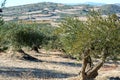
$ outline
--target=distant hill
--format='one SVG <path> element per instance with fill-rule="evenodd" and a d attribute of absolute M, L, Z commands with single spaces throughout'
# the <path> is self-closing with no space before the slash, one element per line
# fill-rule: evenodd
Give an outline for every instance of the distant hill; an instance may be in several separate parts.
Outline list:
<path fill-rule="evenodd" d="M 32 20 L 30 19 L 35 20 L 60 20 L 65 17 L 83 17 L 87 15 L 89 11 L 94 9 L 95 10 L 100 10 L 103 14 L 107 14 L 120 13 L 120 8 L 119 4 L 109 4 L 99 3 L 87 2 L 83 4 L 73 4 L 75 5 L 67 4 L 56 3 L 48 2 L 44 2 L 40 3 L 30 4 L 17 6 L 9 7 L 4 8 L 3 13 L 4 19 L 6 19 L 6 21 L 13 20 Z"/>
<path fill-rule="evenodd" d="M 103 14 L 109 14 L 120 13 L 120 6 L 113 4 L 106 4 L 108 5 L 104 5 L 100 7 L 100 11 L 101 10 Z"/>
<path fill-rule="evenodd" d="M 116 3 L 114 4 L 120 6 L 120 3 Z"/>
<path fill-rule="evenodd" d="M 87 4 L 95 6 L 100 6 L 105 5 L 105 3 L 101 3 L 91 2 L 86 2 L 82 4 Z"/>
<path fill-rule="evenodd" d="M 101 3 L 93 2 L 86 2 L 84 3 L 67 3 L 67 5 L 81 5 L 81 4 L 94 6 L 100 6 L 105 5 L 105 3 Z"/>
<path fill-rule="evenodd" d="M 7 7 L 3 10 L 5 13 L 6 14 L 11 14 L 12 15 L 19 14 L 27 12 L 37 11 L 42 10 L 46 10 L 53 11 L 57 9 L 57 10 L 68 9 L 73 7 L 69 5 L 59 4 L 59 3 L 45 2 L 41 2 L 43 3 L 39 3 L 31 4 L 23 5 L 19 6 Z"/>
<path fill-rule="evenodd" d="M 29 12 L 38 11 L 42 11 L 44 13 L 54 12 L 56 10 L 60 10 L 60 11 L 68 9 L 73 9 L 76 7 L 74 6 L 84 7 L 84 10 L 86 7 L 86 9 L 90 8 L 91 9 L 97 6 L 99 6 L 100 10 L 105 14 L 112 13 L 120 13 L 120 8 L 119 4 L 115 5 L 116 4 L 110 4 L 98 3 L 90 2 L 86 2 L 83 4 L 75 4 L 73 5 L 69 4 L 71 5 L 67 4 L 68 5 L 64 4 L 57 3 L 47 2 L 44 2 L 40 3 L 30 4 L 18 6 L 8 7 L 6 7 L 3 11 L 5 15 L 10 15 L 8 16 L 14 15 L 18 15 L 18 16 L 24 13 Z"/>

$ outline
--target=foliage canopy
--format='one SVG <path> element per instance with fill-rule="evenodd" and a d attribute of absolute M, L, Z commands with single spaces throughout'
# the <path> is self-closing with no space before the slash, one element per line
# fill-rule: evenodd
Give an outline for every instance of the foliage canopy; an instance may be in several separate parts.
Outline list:
<path fill-rule="evenodd" d="M 61 36 L 61 42 L 64 47 L 65 51 L 70 54 L 80 56 L 86 49 L 90 49 L 91 50 L 91 54 L 89 54 L 95 56 L 93 57 L 98 57 L 98 54 L 103 57 L 102 55 L 102 51 L 105 50 L 107 51 L 105 55 L 104 56 L 108 57 L 108 56 L 113 58 L 113 55 L 117 57 L 119 57 L 118 56 L 120 52 L 120 21 L 116 15 L 115 14 L 111 15 L 110 15 L 106 17 L 101 16 L 99 13 L 95 12 L 91 12 L 89 16 L 88 17 L 87 21 L 80 21 L 79 19 L 75 18 L 66 18 L 61 24 L 59 28 L 56 32 Z"/>

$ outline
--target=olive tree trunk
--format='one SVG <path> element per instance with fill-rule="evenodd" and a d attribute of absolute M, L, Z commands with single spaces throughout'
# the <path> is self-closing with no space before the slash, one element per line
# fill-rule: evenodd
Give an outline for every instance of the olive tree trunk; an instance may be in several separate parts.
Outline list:
<path fill-rule="evenodd" d="M 103 65 L 105 61 L 106 57 L 105 53 L 102 52 L 103 56 L 100 62 L 99 62 L 95 65 L 93 64 L 90 54 L 90 50 L 86 50 L 83 54 L 83 58 L 82 62 L 83 62 L 82 64 L 82 68 L 80 72 L 80 80 L 94 80 L 98 75 L 98 71 Z"/>

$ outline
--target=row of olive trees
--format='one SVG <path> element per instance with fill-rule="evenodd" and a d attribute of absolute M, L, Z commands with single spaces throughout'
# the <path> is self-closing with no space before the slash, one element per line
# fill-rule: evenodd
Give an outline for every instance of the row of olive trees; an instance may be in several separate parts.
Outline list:
<path fill-rule="evenodd" d="M 120 23 L 120 19 L 115 15 L 110 15 L 107 17 L 102 17 L 99 13 L 95 12 L 91 12 L 89 16 L 88 17 L 87 21 L 80 21 L 79 19 L 75 18 L 68 18 L 63 21 L 60 26 L 56 31 L 56 33 L 60 36 L 60 40 L 63 46 L 63 48 L 66 52 L 66 53 L 70 54 L 79 58 L 82 58 L 83 63 L 82 64 L 82 68 L 80 73 L 81 77 L 81 79 L 79 80 L 89 80 L 93 79 L 98 75 L 98 71 L 102 66 L 104 64 L 105 60 L 109 58 L 110 59 L 115 59 L 120 58 Z M 92 59 L 94 58 L 99 59 L 99 62 L 95 65 L 94 66 Z"/>
<path fill-rule="evenodd" d="M 24 47 L 29 47 L 34 49 L 35 46 L 37 49 L 41 46 L 47 48 L 47 47 L 51 48 L 53 47 L 54 49 L 54 45 L 50 43 L 53 43 L 56 39 L 56 35 L 55 37 L 52 33 L 54 29 L 55 28 L 51 28 L 51 26 L 47 26 L 47 24 L 30 24 L 32 25 L 26 24 L 11 23 L 7 23 L 7 21 L 5 24 L 0 26 L 0 46 L 1 48 L 8 47 L 8 48 L 13 47 L 13 49 L 18 50 Z M 51 46 L 48 45 L 51 44 Z M 37 51 L 38 53 L 38 50 Z"/>
<path fill-rule="evenodd" d="M 9 47 L 7 48 L 12 47 L 15 49 L 19 49 L 25 46 L 33 48 L 36 47 L 38 49 L 41 45 L 46 48 L 57 48 L 57 45 L 54 43 L 58 43 L 56 41 L 57 37 L 56 35 L 52 35 L 54 34 L 52 33 L 55 28 L 51 28 L 50 24 L 48 27 L 48 24 L 36 24 L 28 25 L 30 24 L 26 25 L 27 24 L 10 23 L 4 22 L 2 14 L 1 13 L 0 18 L 0 48 Z M 7 0 L 3 0 L 2 4 L 1 2 L 1 7 L 0 12 L 2 13 L 2 10 L 5 6 Z"/>

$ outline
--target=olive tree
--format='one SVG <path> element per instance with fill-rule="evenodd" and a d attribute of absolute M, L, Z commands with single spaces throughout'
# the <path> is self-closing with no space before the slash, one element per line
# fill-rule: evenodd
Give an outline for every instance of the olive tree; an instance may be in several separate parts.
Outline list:
<path fill-rule="evenodd" d="M 3 8 L 5 7 L 6 0 L 2 0 L 4 1 L 0 4 L 1 5 L 0 12 L 0 26 L 4 24 L 4 21 L 2 17 L 3 17 L 2 12 L 3 12 L 2 9 Z"/>
<path fill-rule="evenodd" d="M 82 68 L 80 72 L 80 80 L 89 80 L 96 78 L 97 74 L 98 76 L 98 71 L 102 66 L 105 63 L 106 59 L 115 59 L 120 57 L 120 34 L 120 22 L 119 18 L 115 15 L 110 15 L 106 17 L 101 16 L 99 13 L 95 12 L 91 12 L 89 16 L 87 17 L 87 21 L 80 21 L 79 19 L 75 18 L 67 18 L 61 23 L 59 28 L 56 30 L 57 34 L 59 34 L 61 39 L 60 39 L 64 49 L 66 53 L 73 55 L 79 58 L 82 58 Z M 92 59 L 98 59 L 98 63 L 96 64 L 93 63 Z"/>

